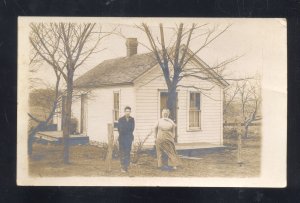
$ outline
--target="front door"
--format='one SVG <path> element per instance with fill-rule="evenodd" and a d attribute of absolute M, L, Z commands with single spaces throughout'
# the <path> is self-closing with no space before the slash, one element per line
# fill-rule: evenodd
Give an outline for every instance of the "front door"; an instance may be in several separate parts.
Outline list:
<path fill-rule="evenodd" d="M 162 116 L 162 110 L 165 108 L 167 108 L 167 97 L 168 93 L 166 92 L 160 92 L 160 119 Z M 178 105 L 177 107 L 178 103 L 178 96 L 177 96 L 178 94 L 176 93 L 176 107 L 175 118 L 173 120 L 176 124 L 177 126 L 177 115 Z M 176 126 L 175 135 L 175 142 L 177 142 L 177 128 Z"/>

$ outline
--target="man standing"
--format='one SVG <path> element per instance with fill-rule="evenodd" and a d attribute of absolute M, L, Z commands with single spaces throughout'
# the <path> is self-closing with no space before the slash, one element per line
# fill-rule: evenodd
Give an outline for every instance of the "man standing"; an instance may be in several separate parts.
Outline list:
<path fill-rule="evenodd" d="M 125 114 L 123 117 L 119 118 L 118 122 L 118 126 L 119 138 L 118 137 L 119 144 L 120 158 L 121 166 L 121 170 L 122 172 L 126 172 L 128 171 L 128 167 L 130 163 L 130 155 L 132 142 L 134 138 L 133 133 L 135 127 L 135 123 L 134 118 L 130 116 L 131 111 L 131 107 L 127 106 L 126 106 L 124 110 Z"/>

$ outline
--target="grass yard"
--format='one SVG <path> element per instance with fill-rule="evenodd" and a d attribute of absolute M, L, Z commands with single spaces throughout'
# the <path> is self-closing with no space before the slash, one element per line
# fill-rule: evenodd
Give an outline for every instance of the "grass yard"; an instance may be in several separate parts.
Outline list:
<path fill-rule="evenodd" d="M 162 171 L 156 168 L 156 158 L 148 154 L 142 154 L 137 164 L 131 165 L 127 174 L 121 173 L 120 168 L 119 160 L 115 158 L 112 162 L 112 172 L 105 172 L 105 162 L 103 158 L 105 153 L 104 149 L 90 145 L 72 146 L 70 149 L 70 164 L 67 165 L 63 164 L 62 159 L 63 149 L 61 145 L 47 144 L 42 144 L 34 143 L 33 148 L 33 153 L 29 162 L 29 172 L 31 176 L 42 177 L 86 176 L 128 176 L 132 177 L 143 176 L 170 177 L 187 177 L 191 176 L 204 177 L 252 177 L 259 176 L 260 172 L 260 155 L 261 147 L 260 136 L 250 136 L 250 138 L 244 139 L 242 145 L 242 156 L 243 164 L 239 165 L 237 162 L 237 151 L 236 138 L 228 137 L 224 139 L 224 145 L 228 147 L 221 151 L 212 153 L 199 155 L 200 159 L 196 160 L 186 159 L 182 159 L 183 165 L 175 171 Z"/>

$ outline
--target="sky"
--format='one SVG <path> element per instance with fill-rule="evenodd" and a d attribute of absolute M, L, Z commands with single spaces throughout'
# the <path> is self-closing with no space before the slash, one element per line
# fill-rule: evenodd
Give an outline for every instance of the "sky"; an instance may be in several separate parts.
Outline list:
<path fill-rule="evenodd" d="M 102 27 L 102 31 L 109 32 L 115 28 L 122 33 L 123 36 L 137 38 L 138 41 L 149 46 L 148 39 L 145 33 L 136 27 L 144 22 L 148 24 L 154 36 L 159 36 L 159 23 L 163 24 L 164 28 L 166 44 L 171 40 L 174 35 L 174 28 L 183 22 L 185 27 L 189 28 L 193 22 L 199 25 L 207 24 L 207 26 L 196 31 L 194 37 L 208 28 L 216 27 L 216 34 L 229 25 L 231 25 L 229 29 L 213 42 L 198 53 L 198 56 L 209 65 L 213 66 L 227 59 L 237 56 L 243 55 L 240 59 L 227 65 L 227 72 L 229 78 L 236 78 L 247 77 L 263 73 L 263 70 L 269 70 L 279 68 L 286 65 L 286 23 L 284 19 L 234 19 L 226 18 L 222 19 L 214 18 L 66 18 L 41 18 L 35 20 L 44 22 L 48 21 L 61 22 L 59 21 L 83 22 L 95 22 Z M 125 39 L 117 35 L 111 35 L 100 41 L 99 48 L 104 50 L 91 56 L 75 73 L 74 79 L 91 69 L 104 60 L 126 56 L 126 50 Z M 35 76 L 43 79 L 46 83 L 54 84 L 55 77 L 50 68 L 45 63 Z M 203 44 L 204 37 L 194 38 L 189 48 L 194 51 Z M 140 44 L 138 47 L 138 53 L 150 52 L 148 49 Z"/>

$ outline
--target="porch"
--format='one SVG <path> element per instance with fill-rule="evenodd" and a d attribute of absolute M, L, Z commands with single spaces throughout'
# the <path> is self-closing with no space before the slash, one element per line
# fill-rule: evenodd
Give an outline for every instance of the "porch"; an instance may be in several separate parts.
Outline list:
<path fill-rule="evenodd" d="M 59 144 L 63 143 L 63 131 L 41 131 L 36 133 L 35 138 L 36 141 L 44 143 L 49 143 L 47 142 Z M 81 134 L 71 134 L 69 138 L 69 144 L 71 145 L 84 144 L 88 144 L 89 142 L 89 138 L 87 135 Z"/>

